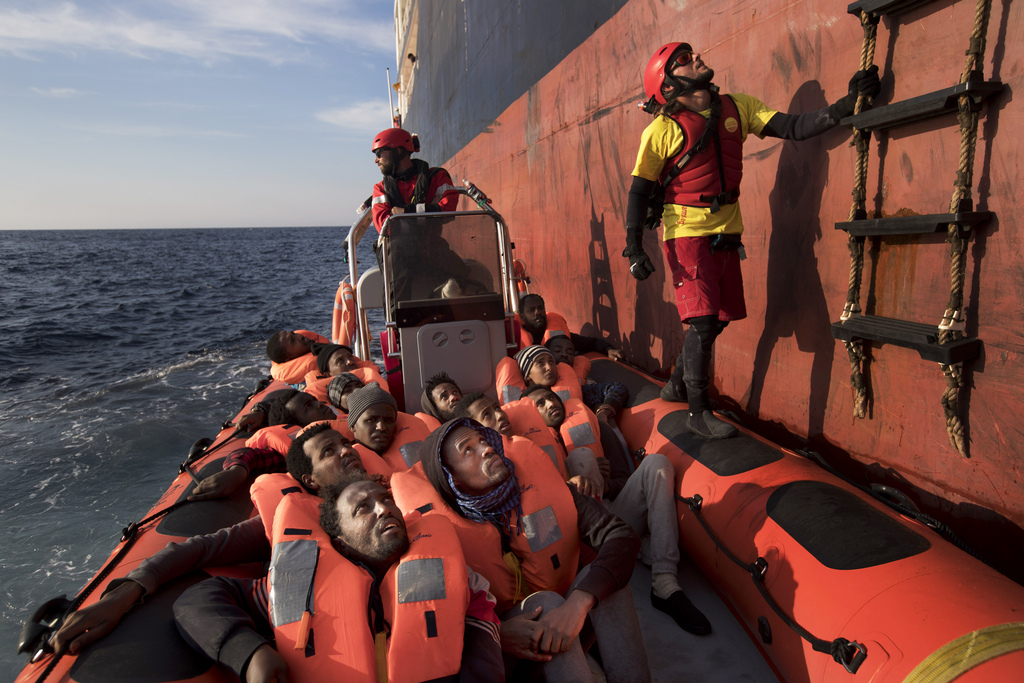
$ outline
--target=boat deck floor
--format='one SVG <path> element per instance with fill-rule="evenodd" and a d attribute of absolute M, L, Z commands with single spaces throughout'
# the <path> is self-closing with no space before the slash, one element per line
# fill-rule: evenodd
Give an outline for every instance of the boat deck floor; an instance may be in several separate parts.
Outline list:
<path fill-rule="evenodd" d="M 650 602 L 650 570 L 638 561 L 631 578 L 631 588 L 643 635 L 654 683 L 688 683 L 721 682 L 778 683 L 778 679 L 739 622 L 708 581 L 684 557 L 680 563 L 679 583 L 693 603 L 704 612 L 712 624 L 713 632 L 707 636 L 694 636 L 679 628 L 669 616 L 655 609 Z M 596 671 L 599 680 L 604 680 L 600 672 Z"/>

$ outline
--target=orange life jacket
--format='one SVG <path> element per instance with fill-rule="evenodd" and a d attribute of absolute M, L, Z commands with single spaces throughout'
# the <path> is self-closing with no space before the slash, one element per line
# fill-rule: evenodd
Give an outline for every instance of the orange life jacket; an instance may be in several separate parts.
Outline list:
<path fill-rule="evenodd" d="M 322 402 L 329 403 L 328 392 L 328 387 L 334 376 L 322 374 L 315 368 L 304 376 L 305 385 L 304 392 L 313 396 Z M 380 374 L 378 367 L 371 361 L 364 361 L 356 359 L 359 365 L 347 371 L 360 379 L 364 385 L 370 382 L 376 382 L 386 391 L 390 391 L 387 383 Z"/>
<path fill-rule="evenodd" d="M 390 479 L 393 470 L 380 456 L 370 449 L 359 449 L 358 444 L 354 444 L 361 463 L 369 475 L 378 475 L 386 481 Z M 327 421 L 318 421 L 304 427 L 295 434 L 295 438 L 307 430 L 318 424 L 327 424 L 333 429 L 352 441 L 353 437 L 345 419 Z"/>
<path fill-rule="evenodd" d="M 559 426 L 559 431 L 567 451 L 570 452 L 576 448 L 587 447 L 594 451 L 595 457 L 603 457 L 604 454 L 600 439 L 600 427 L 598 417 L 578 399 L 570 399 L 563 402 L 565 407 L 565 417 L 563 423 Z"/>
<path fill-rule="evenodd" d="M 318 501 L 311 496 L 286 495 L 273 515 L 271 538 L 273 552 L 268 577 L 270 601 L 269 609 L 278 652 L 287 663 L 294 680 L 340 680 L 364 683 L 411 683 L 454 675 L 460 671 L 464 638 L 465 617 L 470 597 L 466 564 L 456 533 L 444 517 L 411 515 L 405 519 L 411 547 L 380 581 L 379 590 L 385 623 L 377 634 L 368 613 L 372 611 L 374 578 L 368 570 L 344 558 L 319 525 Z"/>
<path fill-rule="evenodd" d="M 502 534 L 494 524 L 471 521 L 461 516 L 445 504 L 440 495 L 427 480 L 419 462 L 408 471 L 395 473 L 390 484 L 399 509 L 446 516 L 456 529 L 469 566 L 487 579 L 497 602 L 496 611 L 500 614 L 533 592 L 549 589 L 564 595 L 576 576 L 580 551 L 577 512 L 569 487 L 553 471 L 543 455 L 536 450 L 514 449 L 506 454 L 515 464 L 522 495 L 523 518 L 518 519 L 513 512 L 509 553 L 503 549 Z M 516 533 L 521 525 L 523 533 Z"/>
<path fill-rule="evenodd" d="M 513 431 L 518 437 L 528 439 L 540 448 L 548 457 L 562 476 L 563 480 L 567 478 L 567 472 L 565 462 L 567 455 L 564 447 L 546 425 L 543 419 L 533 402 L 531 398 L 523 398 L 504 405 L 502 409 L 508 417 Z"/>
<path fill-rule="evenodd" d="M 440 421 L 435 417 L 423 412 L 418 412 L 414 415 L 432 432 L 441 426 Z"/>
<path fill-rule="evenodd" d="M 285 456 L 288 450 L 301 429 L 298 425 L 282 424 L 263 428 L 258 430 L 250 437 L 245 442 L 246 447 L 264 449 L 269 448 Z"/>
<path fill-rule="evenodd" d="M 273 379 L 290 384 L 298 384 L 309 371 L 317 369 L 316 356 L 310 352 L 284 363 L 271 363 L 271 375 Z M 328 339 L 314 332 L 306 330 L 296 330 L 295 333 L 321 343 L 329 343 Z"/>
<path fill-rule="evenodd" d="M 564 317 L 557 313 L 548 312 L 546 315 L 546 328 L 542 339 L 536 342 L 531 333 L 526 330 L 523 326 L 521 317 L 517 314 L 514 319 L 519 325 L 519 336 L 518 341 L 520 350 L 534 344 L 543 345 L 551 338 L 557 336 L 570 336 L 571 332 L 569 327 Z"/>
<path fill-rule="evenodd" d="M 586 382 L 589 376 L 591 370 L 592 364 L 591 360 L 585 356 L 575 356 L 573 362 L 572 366 L 581 384 Z"/>
<path fill-rule="evenodd" d="M 419 419 L 406 413 L 398 412 L 396 422 L 394 438 L 391 444 L 385 452 L 379 455 L 394 472 L 404 471 L 419 460 L 419 444 L 432 432 Z M 377 454 L 373 450 L 358 442 L 355 447 L 361 454 L 366 453 Z"/>
<path fill-rule="evenodd" d="M 526 387 L 526 382 L 516 360 L 510 357 L 504 357 L 497 364 L 495 371 L 495 381 L 497 394 L 502 405 L 520 399 Z M 582 399 L 582 392 L 579 378 L 571 367 L 563 363 L 559 363 L 557 367 L 559 375 L 555 385 L 550 387 L 563 401 L 567 398 Z"/>

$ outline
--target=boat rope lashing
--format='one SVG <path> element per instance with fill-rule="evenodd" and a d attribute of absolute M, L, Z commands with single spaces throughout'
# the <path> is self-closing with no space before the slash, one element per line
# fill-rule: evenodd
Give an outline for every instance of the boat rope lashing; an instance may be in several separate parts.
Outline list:
<path fill-rule="evenodd" d="M 967 251 L 967 240 L 956 223 L 947 225 L 947 241 L 950 245 L 950 298 L 939 327 L 938 341 L 941 345 L 964 338 L 963 292 L 966 277 Z M 958 116 L 961 138 L 959 161 L 954 190 L 950 203 L 950 213 L 970 211 L 973 203 L 971 194 L 979 115 L 969 96 L 965 94 L 958 98 Z M 962 374 L 960 365 L 939 364 L 946 382 L 946 388 L 941 398 L 945 419 L 947 434 L 951 444 L 962 457 L 969 457 L 963 424 L 959 412 L 959 392 L 962 385 Z M 960 83 L 974 79 L 980 80 L 990 11 L 990 0 L 977 0 L 975 18 Z"/>
<path fill-rule="evenodd" d="M 964 673 L 986 662 L 1006 654 L 1024 650 L 1024 622 L 1015 622 L 986 627 L 966 634 L 941 647 L 925 659 L 907 675 L 903 683 L 948 683 L 955 680 Z"/>
<path fill-rule="evenodd" d="M 857 150 L 854 175 L 853 201 L 849 216 L 850 221 L 866 218 L 866 189 L 870 133 L 854 128 L 851 143 Z M 847 298 L 840 320 L 845 321 L 861 313 L 860 300 L 863 273 L 864 237 L 858 237 L 851 234 L 848 239 L 848 247 L 851 257 Z M 845 341 L 851 369 L 851 382 L 854 392 L 854 417 L 863 419 L 867 416 L 868 394 L 863 372 L 864 354 L 859 340 Z M 873 63 L 877 37 L 877 24 L 880 18 L 863 11 L 860 17 L 864 34 L 860 57 L 859 70 L 867 70 Z M 858 93 L 853 115 L 860 114 L 865 105 L 870 105 L 870 99 Z"/>
<path fill-rule="evenodd" d="M 709 537 L 720 551 L 731 561 L 749 574 L 761 596 L 778 617 L 792 630 L 809 643 L 815 651 L 830 655 L 834 661 L 842 665 L 848 673 L 855 674 L 867 656 L 867 648 L 859 642 L 840 637 L 830 641 L 816 637 L 783 611 L 771 596 L 763 582 L 768 568 L 768 562 L 761 556 L 751 563 L 745 563 L 729 551 L 710 528 L 701 513 L 703 499 L 698 493 L 691 497 L 684 497 L 675 493 L 676 499 L 686 504 Z"/>
<path fill-rule="evenodd" d="M 61 620 L 61 624 L 82 605 L 82 604 L 95 590 L 118 566 L 138 539 L 138 533 L 141 528 L 153 521 L 183 506 L 192 501 L 182 500 L 152 514 L 138 523 L 132 522 L 122 530 L 121 542 L 122 546 L 103 568 L 76 597 L 71 603 Z M 54 655 L 35 683 L 43 683 L 54 669 L 64 655 L 64 651 Z M 39 652 L 33 655 L 32 662 L 43 652 L 43 648 L 49 649 L 48 639 Z"/>

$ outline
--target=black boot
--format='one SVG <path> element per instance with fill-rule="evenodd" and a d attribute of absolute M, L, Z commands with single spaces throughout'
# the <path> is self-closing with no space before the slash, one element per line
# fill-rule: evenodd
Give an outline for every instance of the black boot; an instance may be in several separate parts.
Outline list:
<path fill-rule="evenodd" d="M 735 436 L 738 431 L 735 427 L 717 418 L 710 409 L 708 395 L 711 354 L 714 341 L 721 329 L 717 320 L 712 315 L 691 319 L 691 327 L 684 342 L 683 352 L 684 360 L 684 382 L 686 386 L 690 412 L 688 428 L 690 432 L 706 439 L 723 439 Z"/>
<path fill-rule="evenodd" d="M 687 398 L 687 394 L 686 387 L 683 381 L 684 365 L 684 352 L 681 351 L 678 356 L 670 378 L 659 394 L 661 399 L 670 402 L 686 402 Z"/>

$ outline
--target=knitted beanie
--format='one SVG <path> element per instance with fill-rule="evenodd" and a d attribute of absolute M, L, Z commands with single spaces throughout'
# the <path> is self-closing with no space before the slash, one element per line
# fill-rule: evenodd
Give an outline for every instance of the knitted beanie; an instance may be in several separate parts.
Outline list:
<path fill-rule="evenodd" d="M 528 378 L 532 366 L 538 357 L 543 354 L 554 356 L 546 347 L 538 345 L 531 345 L 516 353 L 514 357 L 519 366 L 524 379 Z"/>
<path fill-rule="evenodd" d="M 327 393 L 329 401 L 334 407 L 341 409 L 341 402 L 345 389 L 351 384 L 356 383 L 361 387 L 365 386 L 361 379 L 350 373 L 346 372 L 333 378 L 327 388 Z"/>
<path fill-rule="evenodd" d="M 350 429 L 354 426 L 361 414 L 373 405 L 382 404 L 391 405 L 397 412 L 397 403 L 393 397 L 375 382 L 371 382 L 365 386 L 352 392 L 348 399 L 349 410 L 348 417 L 348 425 Z"/>
<path fill-rule="evenodd" d="M 345 349 L 352 353 L 352 349 L 346 345 L 333 344 L 315 343 L 311 345 L 311 352 L 316 355 L 318 371 L 322 374 L 327 374 L 330 359 L 338 350 Z"/>

